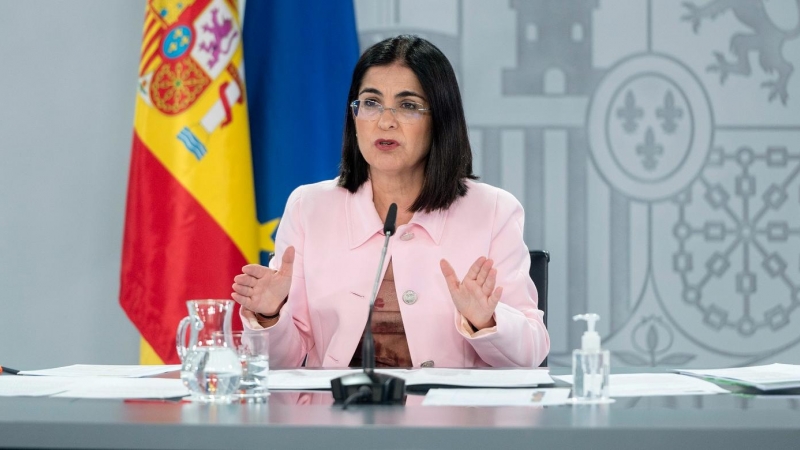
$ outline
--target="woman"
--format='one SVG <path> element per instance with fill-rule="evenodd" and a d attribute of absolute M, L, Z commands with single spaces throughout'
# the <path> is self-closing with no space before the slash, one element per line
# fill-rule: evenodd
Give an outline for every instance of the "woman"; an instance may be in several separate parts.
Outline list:
<path fill-rule="evenodd" d="M 401 36 L 385 40 L 369 48 L 356 64 L 349 93 L 340 172 L 338 179 L 299 187 L 290 196 L 277 233 L 275 256 L 268 267 L 248 264 L 234 280 L 232 298 L 242 305 L 241 314 L 246 328 L 270 328 L 272 367 L 337 367 L 360 366 L 360 342 L 367 318 L 374 277 L 383 243 L 382 227 L 390 204 L 398 204 L 396 236 L 391 238 L 373 316 L 377 366 L 402 367 L 537 367 L 549 352 L 549 337 L 537 305 L 537 292 L 528 275 L 529 255 L 523 240 L 524 213 L 518 201 L 506 191 L 473 181 L 471 148 L 455 73 L 445 56 L 429 42 L 416 36 Z"/>

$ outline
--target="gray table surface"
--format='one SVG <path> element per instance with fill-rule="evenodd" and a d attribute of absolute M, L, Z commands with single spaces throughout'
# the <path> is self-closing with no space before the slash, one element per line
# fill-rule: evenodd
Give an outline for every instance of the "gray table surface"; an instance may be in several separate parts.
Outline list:
<path fill-rule="evenodd" d="M 543 448 L 649 449 L 699 448 L 710 449 L 800 448 L 800 397 L 754 397 L 735 395 L 623 398 L 610 405 L 590 406 L 522 407 L 428 407 L 419 405 L 422 396 L 410 395 L 405 406 L 354 406 L 345 410 L 333 405 L 330 392 L 308 393 L 275 392 L 266 404 L 209 405 L 189 403 L 127 402 L 119 400 L 78 400 L 51 398 L 0 398 L 0 448 L 173 449 L 269 448 L 382 449 L 456 449 Z"/>

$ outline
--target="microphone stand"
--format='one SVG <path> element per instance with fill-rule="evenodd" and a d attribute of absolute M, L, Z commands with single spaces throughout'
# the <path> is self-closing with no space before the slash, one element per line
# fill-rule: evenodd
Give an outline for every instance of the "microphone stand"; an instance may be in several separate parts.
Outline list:
<path fill-rule="evenodd" d="M 405 398 L 405 380 L 394 376 L 375 372 L 375 353 L 373 333 L 371 327 L 372 315 L 385 260 L 385 256 L 390 238 L 395 232 L 397 206 L 393 203 L 389 209 L 384 227 L 385 240 L 382 249 L 380 261 L 373 288 L 368 316 L 362 343 L 362 356 L 363 372 L 346 375 L 331 380 L 331 388 L 336 404 L 342 404 L 344 410 L 350 403 L 371 404 L 404 404 Z"/>

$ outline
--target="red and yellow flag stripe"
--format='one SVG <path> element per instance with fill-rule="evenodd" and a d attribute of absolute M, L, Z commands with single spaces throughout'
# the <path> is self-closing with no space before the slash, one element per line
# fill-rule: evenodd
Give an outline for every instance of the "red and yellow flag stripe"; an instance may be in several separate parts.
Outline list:
<path fill-rule="evenodd" d="M 175 332 L 178 323 L 186 314 L 185 300 L 200 298 L 230 298 L 232 278 L 245 264 L 259 261 L 259 230 L 256 216 L 249 134 L 243 79 L 243 55 L 241 45 L 241 30 L 235 0 L 149 0 L 145 16 L 124 238 L 120 303 L 143 337 L 142 363 L 176 363 Z"/>

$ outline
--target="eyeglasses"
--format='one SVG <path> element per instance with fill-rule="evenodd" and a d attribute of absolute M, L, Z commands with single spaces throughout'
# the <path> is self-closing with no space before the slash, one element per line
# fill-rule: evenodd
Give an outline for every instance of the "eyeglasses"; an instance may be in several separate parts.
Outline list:
<path fill-rule="evenodd" d="M 419 121 L 425 113 L 431 110 L 424 108 L 421 104 L 409 101 L 403 101 L 394 108 L 388 108 L 373 100 L 355 100 L 350 105 L 356 118 L 367 121 L 372 121 L 376 120 L 383 114 L 384 110 L 390 110 L 396 119 L 400 122 L 409 124 Z"/>

